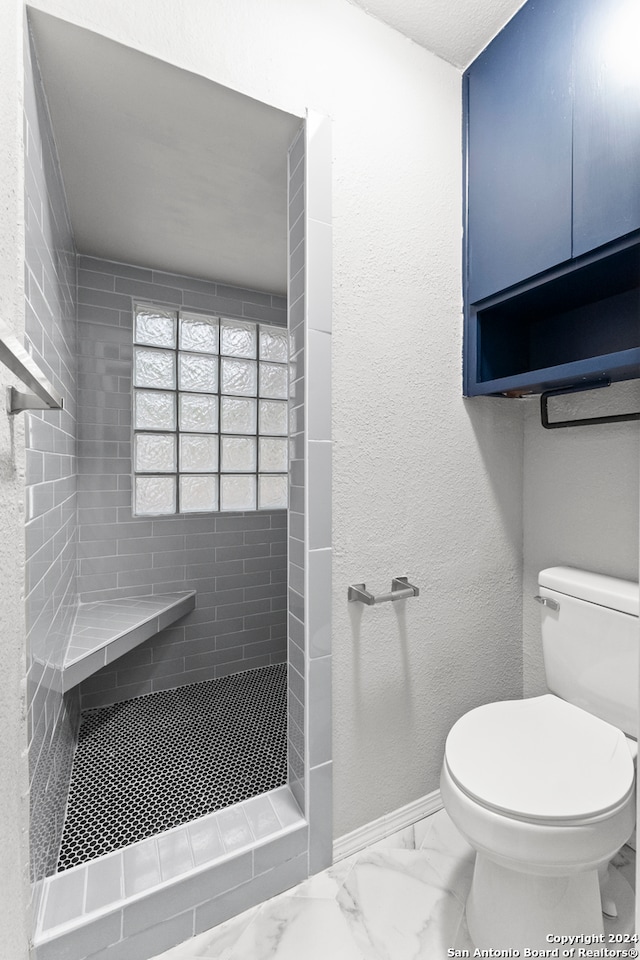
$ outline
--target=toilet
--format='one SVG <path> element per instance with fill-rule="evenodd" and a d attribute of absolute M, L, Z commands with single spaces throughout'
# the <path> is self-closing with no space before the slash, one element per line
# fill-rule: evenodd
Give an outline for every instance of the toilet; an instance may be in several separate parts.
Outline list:
<path fill-rule="evenodd" d="M 609 929 L 616 929 L 623 913 L 629 916 L 633 895 L 628 883 L 607 864 L 633 833 L 635 822 L 635 761 L 638 734 L 639 622 L 639 591 L 636 583 L 566 567 L 552 567 L 539 573 L 543 655 L 549 693 L 528 699 L 490 703 L 471 710 L 457 721 L 447 737 L 440 786 L 444 806 L 457 828 L 476 851 L 473 879 L 465 910 L 471 941 L 482 950 L 549 950 L 554 944 L 548 937 L 604 934 L 606 914 Z"/>

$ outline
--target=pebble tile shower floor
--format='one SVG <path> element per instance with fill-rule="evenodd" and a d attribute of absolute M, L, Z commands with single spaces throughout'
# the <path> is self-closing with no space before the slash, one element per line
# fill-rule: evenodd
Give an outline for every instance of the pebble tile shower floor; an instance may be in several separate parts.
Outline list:
<path fill-rule="evenodd" d="M 83 713 L 74 764 L 58 868 L 59 872 L 287 783 L 286 704 L 286 664 L 279 664 L 152 694 Z"/>

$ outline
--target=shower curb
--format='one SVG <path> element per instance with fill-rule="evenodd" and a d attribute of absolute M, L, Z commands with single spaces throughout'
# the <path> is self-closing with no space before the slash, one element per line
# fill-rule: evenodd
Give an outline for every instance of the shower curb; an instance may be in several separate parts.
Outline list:
<path fill-rule="evenodd" d="M 98 909 L 86 911 L 89 869 L 114 859 L 114 853 L 44 879 L 37 928 L 33 943 L 35 960 L 132 960 L 144 960 L 189 938 L 306 878 L 308 871 L 307 862 L 308 828 L 287 786 L 225 809 L 241 812 L 257 800 L 267 800 L 278 816 L 279 828 L 262 834 L 254 825 L 251 841 L 230 850 L 231 837 L 225 852 L 127 896 L 122 895 Z M 126 849 L 156 849 L 157 837 L 142 841 Z M 216 813 L 193 822 L 201 829 L 209 823 L 214 831 Z M 158 836 L 173 838 L 190 828 L 186 824 Z M 122 894 L 126 888 L 123 869 L 119 889 Z M 61 911 L 56 921 L 56 903 Z M 68 895 L 74 890 L 75 902 Z"/>

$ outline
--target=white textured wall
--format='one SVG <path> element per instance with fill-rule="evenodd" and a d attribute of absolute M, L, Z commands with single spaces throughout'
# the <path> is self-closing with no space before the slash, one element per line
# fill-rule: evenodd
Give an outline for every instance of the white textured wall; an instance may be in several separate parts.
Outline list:
<path fill-rule="evenodd" d="M 0 913 L 0 955 L 21 960 L 27 957 L 28 911 L 29 894 L 28 877 L 26 722 L 25 717 L 24 501 L 24 427 L 22 415 L 11 419 L 4 413 L 4 397 L 7 384 L 19 385 L 0 364 L 0 513 L 2 528 L 0 539 L 0 753 Z M 22 141 L 22 46 L 23 12 L 21 3 L 11 0 L 3 5 L 0 37 L 0 138 L 0 315 L 17 336 L 21 336 L 24 325 L 23 255 L 24 251 Z"/>
<path fill-rule="evenodd" d="M 577 427 L 547 431 L 541 427 L 537 400 L 526 401 L 525 433 L 523 634 L 524 654 L 524 694 L 533 695 L 546 691 L 540 636 L 540 609 L 532 599 L 537 590 L 537 573 L 548 566 L 567 565 L 630 580 L 638 580 L 640 422 L 635 422 Z M 551 420 L 571 419 L 640 410 L 640 382 L 635 381 L 563 400 L 551 414 Z"/>
<path fill-rule="evenodd" d="M 194 0 L 182 5 L 170 0 L 37 0 L 36 6 L 302 117 L 308 107 L 333 120 L 334 318 L 333 428 L 335 443 L 334 494 L 334 687 L 335 835 L 339 835 L 437 788 L 444 737 L 452 721 L 474 703 L 521 693 L 520 613 L 522 436 L 519 406 L 493 401 L 464 405 L 460 386 L 461 228 L 461 101 L 459 72 L 345 1 Z M 371 588 L 388 590 L 392 575 L 409 574 L 422 589 L 421 599 L 364 612 L 346 604 L 347 584 L 364 579 Z"/>

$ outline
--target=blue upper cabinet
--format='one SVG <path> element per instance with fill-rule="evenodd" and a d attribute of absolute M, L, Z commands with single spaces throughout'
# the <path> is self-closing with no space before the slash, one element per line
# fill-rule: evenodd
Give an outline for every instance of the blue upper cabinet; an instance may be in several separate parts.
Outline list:
<path fill-rule="evenodd" d="M 640 53 L 640 0 L 529 0 L 468 69 L 464 78 L 465 160 L 465 296 L 464 395 L 501 394 L 518 396 L 573 384 L 640 377 Z"/>
<path fill-rule="evenodd" d="M 570 0 L 529 0 L 470 68 L 465 76 L 466 94 L 468 185 L 468 296 L 472 303 L 543 271 L 571 257 L 572 136 L 571 123 L 571 58 L 572 12 Z"/>
<path fill-rule="evenodd" d="M 640 228 L 640 0 L 581 0 L 576 9 L 574 52 L 574 102 L 573 255 L 577 256 Z"/>

